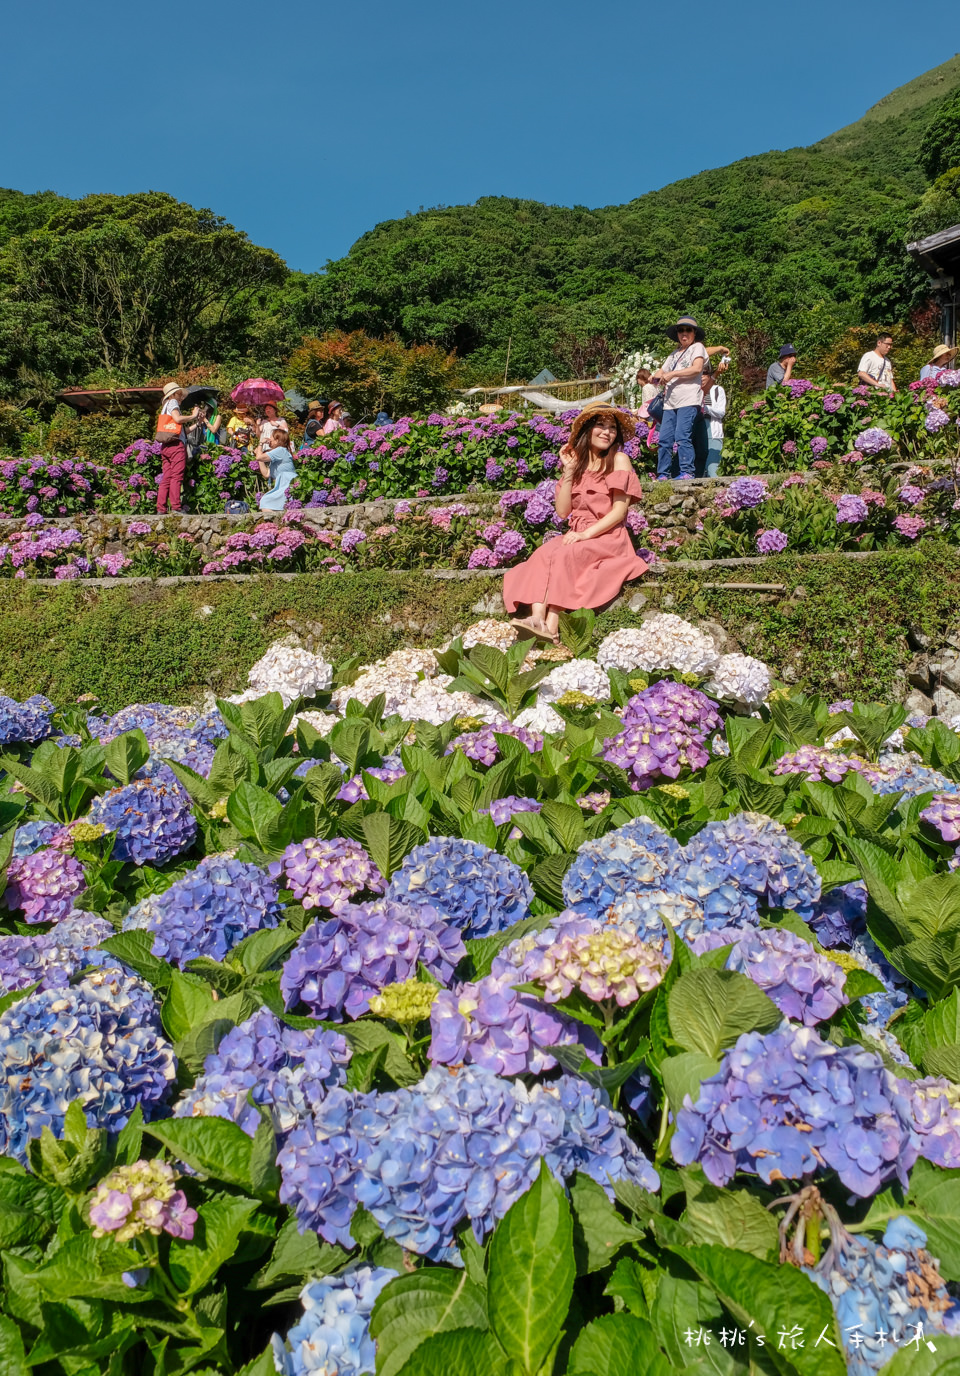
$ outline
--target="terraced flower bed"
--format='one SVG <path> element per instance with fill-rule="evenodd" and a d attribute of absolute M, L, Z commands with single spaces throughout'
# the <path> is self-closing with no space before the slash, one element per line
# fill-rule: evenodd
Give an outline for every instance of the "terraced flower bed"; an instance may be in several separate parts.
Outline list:
<path fill-rule="evenodd" d="M 960 721 L 907 717 L 906 708 L 798 695 L 749 654 L 722 653 L 709 633 L 669 613 L 594 639 L 591 616 L 569 617 L 562 649 L 534 650 L 502 622 L 483 620 L 435 649 L 401 648 L 367 666 L 279 641 L 253 666 L 245 691 L 189 708 L 137 703 L 106 716 L 89 703 L 0 699 L 3 896 L 0 1115 L 5 1351 L 11 1370 L 215 1372 L 586 1373 L 686 1369 L 708 1349 L 725 1370 L 840 1371 L 901 1370 L 932 1342 L 939 1362 L 957 1357 L 960 1187 L 960 873 Z"/>

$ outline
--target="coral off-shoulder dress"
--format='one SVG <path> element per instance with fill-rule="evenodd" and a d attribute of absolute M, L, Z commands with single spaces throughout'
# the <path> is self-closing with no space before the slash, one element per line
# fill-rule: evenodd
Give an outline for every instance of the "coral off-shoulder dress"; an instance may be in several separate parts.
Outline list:
<path fill-rule="evenodd" d="M 546 603 L 566 610 L 597 609 L 617 596 L 626 582 L 647 572 L 648 565 L 636 554 L 627 527 L 622 523 L 598 537 L 565 545 L 561 537 L 554 537 L 536 549 L 529 559 L 505 572 L 503 598 L 507 611 L 511 613 L 521 604 Z M 609 514 L 615 500 L 636 499 L 642 495 L 639 479 L 631 469 L 606 473 L 586 471 L 573 487 L 568 529 L 581 532 Z"/>

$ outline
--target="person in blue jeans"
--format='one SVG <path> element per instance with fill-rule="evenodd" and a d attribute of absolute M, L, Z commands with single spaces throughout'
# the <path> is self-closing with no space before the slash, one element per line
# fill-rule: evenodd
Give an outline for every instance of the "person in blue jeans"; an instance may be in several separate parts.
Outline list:
<path fill-rule="evenodd" d="M 653 382 L 664 384 L 664 409 L 659 431 L 657 477 L 668 480 L 673 477 L 674 458 L 673 449 L 676 444 L 680 477 L 693 478 L 695 470 L 694 425 L 700 413 L 702 398 L 701 374 L 708 355 L 703 343 L 704 332 L 691 317 L 685 316 L 665 331 L 678 345 L 652 377 Z"/>

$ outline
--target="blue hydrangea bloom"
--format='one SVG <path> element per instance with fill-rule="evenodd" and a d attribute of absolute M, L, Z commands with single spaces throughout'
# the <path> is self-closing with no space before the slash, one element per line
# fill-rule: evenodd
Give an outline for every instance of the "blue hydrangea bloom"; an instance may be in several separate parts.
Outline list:
<path fill-rule="evenodd" d="M 810 925 L 821 945 L 831 949 L 838 946 L 849 946 L 866 931 L 867 891 L 866 886 L 861 880 L 831 889 L 822 895 L 810 920 Z"/>
<path fill-rule="evenodd" d="M 174 1107 L 174 1117 L 218 1116 L 234 1121 L 251 1137 L 262 1120 L 260 1106 L 269 1112 L 276 1133 L 281 1139 L 319 1105 L 330 1088 L 344 1085 L 351 1052 L 342 1034 L 318 1027 L 300 1031 L 283 1024 L 270 1010 L 262 1008 L 226 1034 L 215 1053 L 208 1057 L 194 1087 L 186 1092 Z"/>
<path fill-rule="evenodd" d="M 51 931 L 28 936 L 0 935 L 0 988 L 5 994 L 39 983 L 41 989 L 65 987 L 79 970 L 90 964 L 116 964 L 116 959 L 96 949 L 103 940 L 115 934 L 113 926 L 104 919 L 82 912 L 73 912 L 56 924 Z"/>
<path fill-rule="evenodd" d="M 894 752 L 882 754 L 870 780 L 872 790 L 877 794 L 886 795 L 903 791 L 908 798 L 929 792 L 955 794 L 960 791 L 960 785 L 938 771 L 900 754 Z"/>
<path fill-rule="evenodd" d="M 356 1018 L 369 1011 L 369 999 L 388 985 L 414 978 L 421 963 L 443 984 L 448 983 L 459 960 L 467 953 L 457 926 L 428 903 L 402 903 L 388 899 L 347 905 L 344 910 L 328 920 L 316 920 L 305 929 L 283 967 L 280 987 L 287 1007 L 292 1009 L 302 1002 L 314 1017 L 329 1019 Z"/>
<path fill-rule="evenodd" d="M 65 1113 L 74 1101 L 83 1105 L 88 1125 L 116 1132 L 125 1126 L 138 1103 L 148 1121 L 165 1100 L 177 1073 L 173 1050 L 162 1034 L 158 1008 L 146 984 L 111 967 L 93 971 L 71 987 L 39 990 L 10 1006 L 0 1017 L 0 1149 L 24 1162 L 27 1143 L 49 1125 L 55 1137 L 62 1138 Z"/>
<path fill-rule="evenodd" d="M 31 821 L 18 825 L 15 833 L 12 859 L 17 859 L 26 857 L 48 845 L 67 829 L 57 822 Z"/>
<path fill-rule="evenodd" d="M 895 1013 L 906 1006 L 911 997 L 924 998 L 923 993 L 890 964 L 868 933 L 864 932 L 850 943 L 850 953 L 861 967 L 873 974 L 884 986 L 884 991 L 868 994 L 861 998 L 860 1005 L 867 1016 L 868 1022 L 884 1029 Z"/>
<path fill-rule="evenodd" d="M 526 916 L 534 895 L 528 878 L 520 868 L 505 856 L 479 843 L 453 837 L 435 837 L 413 849 L 391 880 L 386 896 L 393 901 L 432 905 L 460 928 L 464 937 L 482 937 L 505 929 Z"/>
<path fill-rule="evenodd" d="M 214 854 L 206 857 L 192 870 L 161 893 L 148 895 L 131 909 L 124 920 L 124 930 L 145 930 L 155 933 L 151 953 L 181 967 L 194 958 L 205 957 L 221 961 L 240 940 L 256 931 L 276 926 L 281 912 L 276 883 L 255 865 L 242 862 L 226 854 Z"/>
<path fill-rule="evenodd" d="M 312 1228 L 328 1241 L 351 1245 L 350 1219 L 358 1203 L 370 1211 L 385 1233 L 405 1248 L 436 1260 L 454 1258 L 454 1230 L 467 1217 L 480 1241 L 537 1176 L 542 1160 L 562 1181 L 577 1170 L 587 1172 L 610 1192 L 610 1180 L 627 1179 L 652 1192 L 660 1186 L 657 1174 L 625 1132 L 622 1117 L 611 1110 L 604 1092 L 570 1075 L 530 1088 L 471 1065 L 454 1070 L 432 1069 L 417 1086 L 384 1094 L 353 1094 L 334 1088 L 307 1124 L 294 1129 L 277 1158 L 282 1174 L 281 1201 L 294 1207 L 300 1229 Z"/>
<path fill-rule="evenodd" d="M 52 735 L 51 717 L 55 709 L 49 700 L 41 695 L 34 695 L 20 703 L 10 697 L 0 696 L 0 748 L 19 743 L 36 744 Z"/>
<path fill-rule="evenodd" d="M 821 881 L 813 860 L 779 822 L 762 814 L 747 812 L 734 815 L 723 821 L 709 823 L 692 838 L 685 849 L 691 861 L 724 868 L 728 877 L 743 891 L 755 895 L 756 899 L 771 908 L 791 909 L 805 919 L 811 917 L 821 892 Z"/>
<path fill-rule="evenodd" d="M 850 1001 L 844 992 L 845 972 L 837 963 L 818 953 L 808 941 L 786 929 L 770 928 L 746 933 L 728 955 L 725 968 L 744 973 L 767 994 L 786 1017 L 809 1026 L 829 1018 Z"/>
<path fill-rule="evenodd" d="M 599 838 L 588 841 L 579 847 L 576 858 L 566 872 L 563 882 L 563 896 L 568 907 L 584 915 L 598 916 L 613 903 L 640 888 L 659 888 L 675 866 L 680 850 L 679 844 L 650 818 L 639 817 Z"/>
<path fill-rule="evenodd" d="M 88 820 L 93 823 L 101 823 L 116 835 L 112 857 L 139 865 L 162 866 L 187 851 L 193 844 L 197 835 L 197 824 L 189 797 L 179 784 L 156 783 L 148 778 L 110 791 L 92 802 Z"/>
<path fill-rule="evenodd" d="M 682 1166 L 699 1161 L 712 1184 L 726 1186 L 738 1170 L 760 1176 L 767 1184 L 776 1178 L 799 1179 L 831 1168 L 852 1192 L 868 1198 L 896 1176 L 906 1188 L 908 1172 L 918 1156 L 919 1144 L 907 1099 L 879 1055 L 856 1046 L 839 1047 L 822 1040 L 813 1028 L 787 1025 L 770 1034 L 745 1033 L 724 1056 L 719 1072 L 703 1082 L 695 1105 L 686 1098 L 676 1117 L 676 1130 L 671 1144 L 675 1160 Z"/>
<path fill-rule="evenodd" d="M 387 1268 L 360 1266 L 308 1283 L 300 1295 L 304 1313 L 283 1340 L 274 1333 L 272 1341 L 274 1364 L 281 1376 L 363 1376 L 375 1370 L 376 1348 L 370 1333 L 370 1319 L 375 1302 L 381 1291 L 398 1273 Z"/>

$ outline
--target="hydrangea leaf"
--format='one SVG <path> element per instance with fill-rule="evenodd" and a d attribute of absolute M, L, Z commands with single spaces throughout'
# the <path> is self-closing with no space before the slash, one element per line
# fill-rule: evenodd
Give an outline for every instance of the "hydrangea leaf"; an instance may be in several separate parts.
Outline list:
<path fill-rule="evenodd" d="M 405 857 L 414 847 L 426 840 L 422 828 L 408 821 L 401 821 L 383 812 L 375 812 L 363 817 L 362 826 L 363 836 L 371 858 L 387 881 L 402 864 Z"/>
<path fill-rule="evenodd" d="M 692 1103 L 696 1104 L 702 1082 L 718 1072 L 720 1068 L 720 1060 L 699 1051 L 692 1051 L 665 1058 L 660 1064 L 659 1070 L 669 1102 L 675 1111 L 683 1105 L 685 1096 L 689 1094 Z"/>
<path fill-rule="evenodd" d="M 357 773 L 360 762 L 368 755 L 372 733 L 371 722 L 355 717 L 347 717 L 332 728 L 328 738 L 333 753 L 349 767 L 351 774 Z"/>
<path fill-rule="evenodd" d="M 937 937 L 960 929 L 960 874 L 953 873 L 931 875 L 917 884 L 900 882 L 897 887 L 897 898 L 903 908 L 909 933 L 921 937 Z"/>
<path fill-rule="evenodd" d="M 226 807 L 228 819 L 245 840 L 252 841 L 262 850 L 269 853 L 277 848 L 283 815 L 283 805 L 269 791 L 245 780 L 229 795 Z"/>
<path fill-rule="evenodd" d="M 490 1324 L 505 1353 L 529 1376 L 535 1376 L 560 1337 L 571 1298 L 575 1276 L 572 1217 L 564 1192 L 544 1164 L 531 1188 L 514 1203 L 493 1234 L 489 1250 L 488 1288 Z"/>
<path fill-rule="evenodd" d="M 578 1172 L 568 1187 L 574 1218 L 573 1242 L 578 1274 L 587 1274 L 607 1267 L 622 1247 L 643 1237 L 643 1230 L 630 1225 L 617 1211 L 602 1186 L 589 1176 Z"/>
<path fill-rule="evenodd" d="M 273 1289 L 291 1280 L 302 1282 L 309 1277 L 320 1277 L 340 1270 L 346 1263 L 349 1254 L 339 1247 L 321 1241 L 315 1232 L 308 1230 L 302 1233 L 298 1230 L 296 1218 L 288 1218 L 281 1228 L 269 1260 L 254 1277 L 250 1288 L 257 1290 Z"/>
<path fill-rule="evenodd" d="M 390 1282 L 379 1295 L 371 1318 L 370 1330 L 378 1345 L 377 1376 L 397 1376 L 420 1345 L 437 1334 L 460 1329 L 488 1330 L 485 1292 L 470 1280 L 466 1271 L 425 1267 L 412 1274 L 399 1276 Z"/>
<path fill-rule="evenodd" d="M 419 1078 L 419 1071 L 411 1063 L 406 1053 L 406 1044 L 403 1037 L 393 1032 L 382 1023 L 369 1018 L 340 1027 L 355 1056 L 382 1052 L 384 1070 L 400 1087 L 415 1083 Z"/>
<path fill-rule="evenodd" d="M 261 1355 L 237 1370 L 236 1376 L 276 1376 L 276 1365 L 272 1346 L 268 1345 Z"/>
<path fill-rule="evenodd" d="M 170 1242 L 169 1265 L 171 1278 L 182 1293 L 189 1296 L 197 1294 L 213 1280 L 219 1270 L 238 1256 L 242 1236 L 252 1234 L 262 1250 L 273 1236 L 275 1224 L 260 1211 L 260 1201 L 234 1197 L 221 1197 L 202 1204 L 199 1209 L 201 1225 L 190 1242 L 176 1237 Z M 244 1260 L 249 1259 L 249 1248 L 244 1247 Z"/>
<path fill-rule="evenodd" d="M 137 772 L 149 759 L 150 749 L 143 731 L 138 728 L 121 734 L 108 743 L 105 749 L 105 764 L 111 775 L 122 785 L 128 784 Z"/>
<path fill-rule="evenodd" d="M 576 857 L 576 852 L 566 852 L 548 856 L 534 867 L 530 875 L 530 881 L 537 896 L 545 900 L 558 910 L 565 908 L 562 886 L 564 876 Z M 515 815 L 514 821 L 521 817 L 531 817 L 537 814 L 526 813 Z"/>
<path fill-rule="evenodd" d="M 201 1174 L 221 1181 L 252 1193 L 251 1160 L 254 1142 L 236 1123 L 216 1117 L 199 1117 L 165 1120 L 145 1125 L 145 1132 L 154 1137 L 170 1150 L 174 1157 Z"/>
<path fill-rule="evenodd" d="M 747 976 L 731 971 L 720 971 L 702 967 L 683 973 L 668 993 L 668 1007 L 671 1031 L 677 1042 L 687 1051 L 699 1051 L 716 1058 L 742 1034 L 751 1030 L 771 1031 L 779 1025 L 782 1015 L 773 1002 Z"/>
<path fill-rule="evenodd" d="M 890 1361 L 883 1366 L 884 1376 L 957 1376 L 960 1371 L 960 1337 L 946 1337 L 938 1334 L 931 1352 L 922 1338 L 919 1344 L 912 1339 L 906 1344 L 898 1348 Z"/>
<path fill-rule="evenodd" d="M 713 1288 L 724 1306 L 743 1329 L 752 1325 L 751 1331 L 766 1337 L 765 1351 L 775 1350 L 776 1335 L 782 1327 L 790 1331 L 797 1325 L 814 1339 L 801 1349 L 776 1352 L 777 1365 L 788 1371 L 795 1370 L 802 1376 L 845 1376 L 846 1368 L 841 1352 L 840 1338 L 829 1297 L 797 1269 L 764 1261 L 742 1251 L 733 1251 L 722 1245 L 694 1246 L 673 1246 L 669 1248 Z M 823 1342 L 817 1347 L 814 1338 L 824 1332 L 837 1345 L 833 1349 Z"/>
<path fill-rule="evenodd" d="M 476 1328 L 461 1328 L 437 1334 L 427 1339 L 416 1348 L 397 1376 L 512 1376 L 516 1369 L 509 1366 L 491 1334 Z"/>
<path fill-rule="evenodd" d="M 214 1003 L 212 986 L 197 976 L 187 975 L 174 970 L 170 977 L 167 996 L 164 1002 L 161 1017 L 162 1024 L 172 1042 L 178 1042 L 221 1010 Z"/>
<path fill-rule="evenodd" d="M 934 938 L 923 938 L 897 946 L 889 951 L 889 959 L 894 966 L 925 991 L 933 1001 L 942 1000 L 960 984 L 960 931 L 955 930 Z"/>
<path fill-rule="evenodd" d="M 708 1350 L 710 1367 L 722 1376 L 731 1376 L 746 1370 L 746 1361 L 738 1362 L 732 1350 L 720 1345 L 713 1335 L 723 1321 L 723 1310 L 712 1288 L 693 1278 L 684 1267 L 682 1275 L 674 1274 L 682 1268 L 673 1258 L 666 1257 L 666 1265 L 671 1269 L 658 1272 L 656 1289 L 650 1300 L 651 1323 L 660 1345 L 676 1369 L 695 1364 L 703 1348 L 686 1345 L 685 1334 L 691 1331 L 696 1335 L 701 1328 L 711 1332 L 712 1342 Z M 739 1352 L 746 1354 L 745 1345 Z"/>
<path fill-rule="evenodd" d="M 583 1328 L 572 1348 L 567 1369 L 568 1376 L 621 1376 L 627 1372 L 642 1372 L 651 1376 L 671 1376 L 675 1368 L 660 1351 L 652 1326 L 647 1320 L 634 1315 L 622 1313 L 602 1316 Z"/>
<path fill-rule="evenodd" d="M 779 1254 L 779 1234 L 777 1222 L 772 1215 L 754 1195 L 745 1190 L 719 1189 L 708 1182 L 700 1169 L 684 1169 L 681 1173 L 687 1193 L 687 1206 L 683 1219 L 698 1242 L 715 1243 L 752 1254 L 763 1260 L 775 1261 Z"/>
<path fill-rule="evenodd" d="M 67 1239 L 45 1262 L 29 1274 L 41 1300 L 96 1299 L 132 1302 L 147 1298 L 126 1286 L 122 1279 L 123 1272 L 135 1269 L 142 1264 L 143 1256 L 133 1248 L 119 1244 L 108 1238 L 95 1239 L 89 1231 Z"/>
<path fill-rule="evenodd" d="M 620 1300 L 632 1314 L 646 1318 L 650 1316 L 650 1302 L 656 1291 L 657 1274 L 630 1257 L 623 1257 L 618 1261 L 611 1277 L 604 1291 L 605 1295 Z"/>

